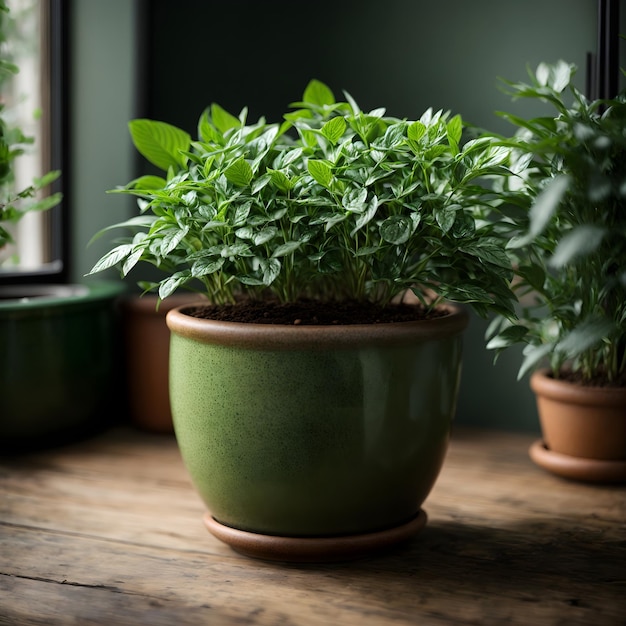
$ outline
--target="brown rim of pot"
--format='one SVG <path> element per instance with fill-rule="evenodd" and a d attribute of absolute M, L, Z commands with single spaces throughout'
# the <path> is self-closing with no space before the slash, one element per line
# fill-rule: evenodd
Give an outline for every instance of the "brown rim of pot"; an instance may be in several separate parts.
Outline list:
<path fill-rule="evenodd" d="M 443 306 L 448 314 L 428 320 L 372 324 L 304 326 L 226 322 L 198 318 L 185 314 L 184 310 L 189 310 L 189 305 L 178 306 L 167 313 L 166 322 L 171 331 L 180 336 L 206 343 L 247 348 L 276 350 L 307 349 L 339 349 L 386 345 L 400 346 L 453 336 L 462 333 L 469 323 L 469 313 L 460 306 L 448 303 Z"/>
<path fill-rule="evenodd" d="M 623 405 L 626 398 L 626 387 L 618 387 L 586 386 L 568 381 L 552 378 L 549 368 L 542 368 L 532 373 L 530 380 L 530 387 L 536 394 L 552 400 L 574 404 L 594 406 L 600 405 L 605 406 L 618 406 Z"/>

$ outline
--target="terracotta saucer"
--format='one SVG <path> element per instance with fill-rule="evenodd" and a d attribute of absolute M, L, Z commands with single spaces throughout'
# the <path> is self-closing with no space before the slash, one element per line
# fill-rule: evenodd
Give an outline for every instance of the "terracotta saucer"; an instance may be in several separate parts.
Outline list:
<path fill-rule="evenodd" d="M 626 482 L 626 461 L 599 460 L 574 457 L 549 450 L 541 439 L 534 442 L 529 449 L 529 455 L 536 464 L 559 476 L 580 481 L 598 483 L 615 483 Z"/>
<path fill-rule="evenodd" d="M 365 556 L 404 541 L 416 534 L 426 525 L 427 514 L 421 509 L 416 516 L 404 524 L 393 528 L 371 533 L 336 537 L 285 537 L 261 534 L 239 530 L 219 523 L 207 512 L 203 518 L 206 526 L 213 535 L 236 551 L 246 556 L 275 561 L 298 562 L 324 562 L 349 560 Z"/>

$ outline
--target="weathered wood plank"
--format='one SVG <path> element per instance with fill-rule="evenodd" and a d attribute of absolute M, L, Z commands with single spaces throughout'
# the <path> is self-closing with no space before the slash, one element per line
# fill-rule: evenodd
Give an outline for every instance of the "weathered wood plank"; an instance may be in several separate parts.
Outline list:
<path fill-rule="evenodd" d="M 420 536 L 386 554 L 339 565 L 288 565 L 255 561 L 238 555 L 208 535 L 200 519 L 204 509 L 185 472 L 173 438 L 158 437 L 121 429 L 85 443 L 27 457 L 0 460 L 0 624 L 22 625 L 205 624 L 241 624 L 315 626 L 372 626 L 426 624 L 584 624 L 624 626 L 626 613 L 626 492 L 620 487 L 594 487 L 564 481 L 535 468 L 527 458 L 528 436 L 496 433 L 462 432 L 455 436 L 442 474 L 425 506 L 430 520 Z"/>
<path fill-rule="evenodd" d="M 33 534 L 29 529 L 4 527 L 0 572 L 11 571 L 11 580 L 47 582 L 41 615 L 54 617 L 67 606 L 68 595 L 84 589 L 114 597 L 115 606 L 141 598 L 143 603 L 194 609 L 198 614 L 209 605 L 221 619 L 246 620 L 254 613 L 258 624 L 318 624 L 325 621 L 336 624 L 411 624 L 416 617 L 447 620 L 451 623 L 544 623 L 595 624 L 620 624 L 624 614 L 623 554 L 611 556 L 601 546 L 578 533 L 570 544 L 553 541 L 528 542 L 528 536 L 518 531 L 471 527 L 456 522 L 429 528 L 406 548 L 377 559 L 372 558 L 347 565 L 287 566 L 249 561 L 231 554 L 213 558 L 199 552 L 171 551 L 117 542 L 47 533 Z M 72 601 L 72 616 L 92 619 L 93 599 L 88 604 Z M 19 615 L 20 601 L 7 607 Z M 590 563 L 604 563 L 597 574 Z M 98 604 L 106 610 L 108 601 L 100 597 Z M 13 598 L 22 596 L 18 586 Z"/>

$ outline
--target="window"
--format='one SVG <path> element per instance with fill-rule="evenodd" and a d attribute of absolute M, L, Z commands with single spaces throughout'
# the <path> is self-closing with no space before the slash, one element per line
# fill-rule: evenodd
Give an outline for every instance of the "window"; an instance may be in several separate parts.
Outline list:
<path fill-rule="evenodd" d="M 7 40 L 3 43 L 2 56 L 19 67 L 19 72 L 2 83 L 2 101 L 5 107 L 4 116 L 10 125 L 15 125 L 35 141 L 15 162 L 16 189 L 23 189 L 50 170 L 64 170 L 65 122 L 64 90 L 65 74 L 65 43 L 66 3 L 62 0 L 5 0 L 10 12 L 3 29 Z M 45 282 L 61 282 L 65 280 L 67 269 L 66 233 L 63 224 L 64 202 L 49 211 L 28 213 L 18 223 L 11 226 L 11 233 L 16 243 L 0 250 L 0 283 Z M 46 194 L 62 192 L 62 177 L 46 189 Z"/>

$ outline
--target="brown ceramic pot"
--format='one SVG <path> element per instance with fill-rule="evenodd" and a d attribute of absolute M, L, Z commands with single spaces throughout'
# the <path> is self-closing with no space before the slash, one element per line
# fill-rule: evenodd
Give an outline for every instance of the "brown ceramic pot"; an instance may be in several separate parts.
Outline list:
<path fill-rule="evenodd" d="M 169 395 L 169 352 L 170 332 L 165 321 L 166 313 L 173 308 L 188 303 L 197 303 L 201 298 L 192 294 L 173 295 L 162 301 L 157 309 L 157 296 L 148 294 L 143 296 L 128 296 L 122 303 L 125 343 L 128 398 L 131 422 L 143 430 L 162 433 L 173 433 L 173 428 Z"/>
<path fill-rule="evenodd" d="M 571 478 L 594 481 L 620 481 L 626 479 L 626 388 L 586 387 L 551 377 L 545 368 L 533 373 L 530 380 L 531 387 L 536 396 L 543 441 L 531 447 L 531 458 L 548 469 Z"/>

